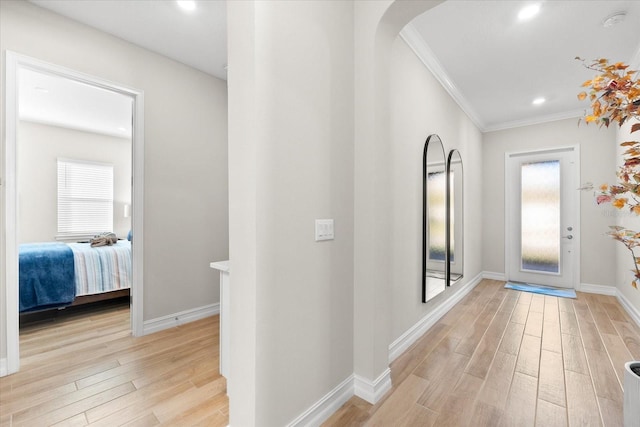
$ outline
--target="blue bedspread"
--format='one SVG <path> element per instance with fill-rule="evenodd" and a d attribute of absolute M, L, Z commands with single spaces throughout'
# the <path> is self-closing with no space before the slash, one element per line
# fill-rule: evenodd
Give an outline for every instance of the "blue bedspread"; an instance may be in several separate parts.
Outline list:
<path fill-rule="evenodd" d="M 43 243 L 23 244 L 19 245 L 19 286 L 20 290 L 19 307 L 20 312 L 37 309 L 41 309 L 67 305 L 73 302 L 75 298 L 74 263 L 73 251 L 65 243 Z"/>

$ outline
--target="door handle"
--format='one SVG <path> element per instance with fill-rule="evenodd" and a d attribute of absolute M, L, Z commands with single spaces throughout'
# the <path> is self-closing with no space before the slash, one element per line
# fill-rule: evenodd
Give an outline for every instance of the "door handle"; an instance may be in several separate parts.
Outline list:
<path fill-rule="evenodd" d="M 562 236 L 562 238 L 565 238 L 570 240 L 574 238 L 573 237 L 572 235 L 567 235 L 569 236 Z"/>

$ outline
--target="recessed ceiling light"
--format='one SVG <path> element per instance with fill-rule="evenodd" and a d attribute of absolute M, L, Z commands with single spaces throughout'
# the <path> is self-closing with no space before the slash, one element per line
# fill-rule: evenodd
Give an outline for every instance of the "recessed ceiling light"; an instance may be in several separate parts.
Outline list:
<path fill-rule="evenodd" d="M 196 2 L 193 0 L 178 0 L 176 1 L 179 7 L 186 11 L 192 11 L 196 9 Z"/>
<path fill-rule="evenodd" d="M 608 28 L 620 23 L 624 20 L 626 16 L 626 12 L 625 11 L 621 11 L 613 14 L 604 19 L 602 23 L 603 27 Z"/>
<path fill-rule="evenodd" d="M 538 4 L 532 4 L 522 8 L 518 14 L 518 19 L 522 21 L 530 19 L 537 14 L 540 10 L 540 5 Z"/>
<path fill-rule="evenodd" d="M 540 105 L 546 102 L 546 99 L 544 97 L 541 97 L 534 99 L 532 102 L 533 105 Z"/>

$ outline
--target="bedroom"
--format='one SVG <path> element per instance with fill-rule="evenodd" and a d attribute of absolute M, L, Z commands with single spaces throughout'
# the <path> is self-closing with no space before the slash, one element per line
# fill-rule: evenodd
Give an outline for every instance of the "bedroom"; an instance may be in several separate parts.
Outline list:
<path fill-rule="evenodd" d="M 19 73 L 20 88 L 18 101 L 19 119 L 17 130 L 17 223 L 20 269 L 19 275 L 21 324 L 31 319 L 54 317 L 60 310 L 42 310 L 116 298 L 128 298 L 133 276 L 130 241 L 132 201 L 132 98 L 58 76 L 22 68 Z M 118 240 L 109 242 L 93 252 L 89 243 L 96 234 L 112 231 Z M 55 266 L 67 266 L 67 270 L 57 271 Z M 43 259 L 49 263 L 48 268 L 42 265 Z M 59 254 L 57 259 L 51 250 Z"/>
<path fill-rule="evenodd" d="M 411 289 L 401 294 L 386 288 L 403 263 L 414 262 L 416 246 L 400 237 L 412 222 L 395 214 L 409 212 L 397 204 L 392 215 L 392 200 L 410 203 L 398 189 L 414 185 L 406 152 L 392 150 L 375 138 L 391 131 L 375 121 L 371 106 L 377 94 L 366 70 L 376 67 L 371 56 L 357 57 L 344 40 L 357 37 L 365 52 L 373 51 L 370 27 L 353 29 L 354 14 L 370 24 L 369 17 L 382 12 L 364 6 L 356 11 L 338 2 L 323 2 L 327 9 L 266 10 L 257 38 L 275 43 L 258 47 L 260 64 L 251 63 L 257 58 L 235 57 L 249 76 L 256 65 L 260 72 L 258 106 L 240 104 L 238 88 L 229 103 L 231 152 L 226 151 L 226 120 L 226 91 L 222 82 L 165 60 L 98 31 L 27 4 L 12 6 L 3 4 L 2 47 L 144 89 L 146 105 L 145 190 L 145 234 L 145 322 L 151 322 L 186 310 L 216 303 L 216 274 L 208 268 L 209 261 L 226 259 L 230 254 L 218 245 L 226 236 L 229 217 L 206 205 L 233 193 L 232 256 L 244 261 L 238 275 L 244 279 L 236 297 L 241 311 L 235 327 L 246 336 L 237 357 L 247 368 L 238 374 L 238 395 L 247 416 L 263 416 L 276 425 L 299 414 L 355 372 L 372 384 L 388 364 L 388 344 L 429 310 L 414 303 Z M 481 134 L 433 79 L 422 76 L 429 97 L 420 97 L 421 109 L 407 110 L 402 114 L 431 117 L 420 126 L 445 127 L 444 141 L 469 141 L 463 148 L 469 162 L 469 206 L 480 206 L 469 213 L 467 273 L 470 280 L 486 271 L 500 273 L 500 251 L 489 248 L 502 234 L 497 201 L 493 208 L 482 200 L 483 180 L 500 179 L 498 170 L 487 170 L 500 160 L 500 136 L 515 138 L 507 132 L 492 135 L 496 150 L 483 151 Z M 341 237 L 331 244 L 320 245 L 307 241 L 309 219 L 333 215 Z M 255 28 L 246 15 L 235 9 L 234 40 L 240 44 L 247 28 Z M 294 89 L 319 87 L 299 104 L 286 97 Z M 419 64 L 403 45 L 395 45 L 396 58 L 410 61 L 417 76 Z M 589 264 L 594 283 L 617 289 L 595 266 Z M 329 46 L 321 57 L 305 50 L 305 44 L 321 42 Z M 281 26 L 290 15 L 299 15 L 315 25 Z M 545 127 L 533 127 L 528 142 L 541 142 L 535 132 L 555 131 Z M 588 128 L 579 131 L 597 138 L 613 137 Z M 311 31 L 318 27 L 337 34 L 329 39 Z M 567 121 L 562 131 L 575 136 L 576 125 Z M 397 174 L 396 187 L 390 188 L 384 177 Z M 289 49 L 305 60 L 293 61 L 285 54 Z M 287 31 L 299 33 L 299 44 L 289 39 Z M 490 229 L 492 238 L 483 240 L 480 229 Z M 292 181 L 296 193 L 284 192 Z M 392 246 L 392 260 L 382 254 Z M 227 159 L 232 175 L 227 182 Z M 423 137 L 423 129 L 409 129 Z M 272 109 L 274 102 L 287 108 Z M 390 153 L 396 163 L 386 163 Z M 214 117 L 219 127 L 209 126 Z M 496 187 L 491 199 L 501 194 Z M 247 123 L 256 124 L 255 134 Z"/>

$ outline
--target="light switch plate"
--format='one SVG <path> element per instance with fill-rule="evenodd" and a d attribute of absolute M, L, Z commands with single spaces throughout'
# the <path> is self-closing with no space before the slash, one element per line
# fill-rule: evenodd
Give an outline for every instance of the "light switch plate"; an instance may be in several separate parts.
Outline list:
<path fill-rule="evenodd" d="M 315 241 L 334 240 L 334 219 L 315 219 Z"/>

